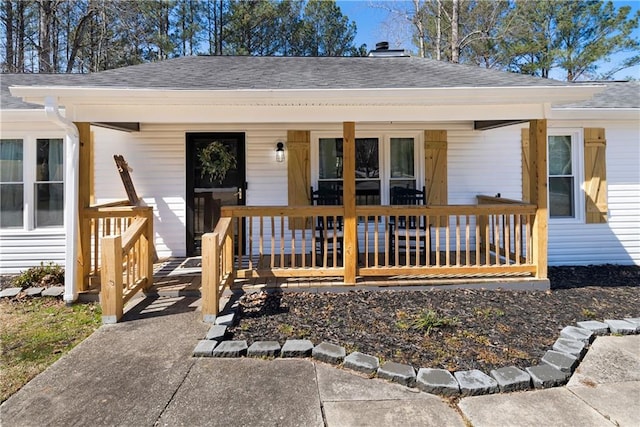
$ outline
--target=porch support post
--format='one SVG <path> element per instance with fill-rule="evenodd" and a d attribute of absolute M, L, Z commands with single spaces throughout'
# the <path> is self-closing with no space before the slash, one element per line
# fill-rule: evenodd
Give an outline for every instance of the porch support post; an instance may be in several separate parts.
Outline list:
<path fill-rule="evenodd" d="M 530 165 L 529 169 L 530 177 L 530 203 L 535 204 L 537 207 L 533 225 L 532 236 L 533 260 L 536 267 L 536 277 L 542 279 L 547 279 L 547 274 L 548 228 L 548 186 L 547 163 L 547 120 L 544 119 L 540 120 L 531 120 L 529 126 L 529 153 Z"/>
<path fill-rule="evenodd" d="M 77 198 L 79 181 L 78 176 L 79 138 L 78 130 L 74 123 L 60 114 L 57 99 L 52 97 L 45 97 L 45 116 L 52 122 L 64 129 L 66 134 L 65 141 L 64 217 L 65 237 L 66 252 L 65 261 L 65 279 L 63 300 L 69 305 L 77 299 L 78 293 L 77 280 L 78 273 L 77 262 L 79 231 Z"/>
<path fill-rule="evenodd" d="M 357 233 L 355 173 L 355 122 L 343 122 L 343 195 L 344 215 L 343 260 L 345 272 L 344 283 L 348 285 L 355 285 L 358 259 Z"/>
<path fill-rule="evenodd" d="M 79 247 L 77 261 L 78 268 L 77 283 L 77 289 L 80 291 L 88 290 L 91 265 L 90 259 L 91 253 L 91 224 L 89 219 L 85 218 L 84 209 L 89 207 L 91 202 L 93 178 L 92 173 L 92 165 L 93 161 L 91 154 L 91 147 L 92 143 L 91 138 L 90 123 L 82 122 L 74 122 L 79 131 L 79 163 L 78 176 L 79 180 L 78 195 L 79 225 Z"/>

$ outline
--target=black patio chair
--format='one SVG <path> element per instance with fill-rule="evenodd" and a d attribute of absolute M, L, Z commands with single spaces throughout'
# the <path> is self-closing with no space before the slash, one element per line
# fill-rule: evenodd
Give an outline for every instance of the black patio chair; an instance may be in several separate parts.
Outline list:
<path fill-rule="evenodd" d="M 322 256 L 324 254 L 325 242 L 328 254 L 336 249 L 339 255 L 342 255 L 343 241 L 344 237 L 343 228 L 343 216 L 326 216 L 318 215 L 315 228 L 316 238 L 316 246 L 315 250 Z M 311 186 L 311 204 L 317 206 L 337 206 L 341 205 L 341 193 L 334 189 L 322 189 L 314 190 Z M 338 246 L 334 249 L 334 242 Z"/>
<path fill-rule="evenodd" d="M 390 232 L 389 241 L 391 261 L 395 263 L 396 249 L 396 237 L 398 245 L 398 255 L 403 253 L 409 257 L 411 249 L 418 251 L 420 255 L 425 254 L 426 244 L 424 237 L 428 231 L 425 215 L 399 215 L 389 217 Z M 421 190 L 401 187 L 393 187 L 391 191 L 391 204 L 396 205 L 405 206 L 426 205 L 426 196 L 425 187 Z"/>

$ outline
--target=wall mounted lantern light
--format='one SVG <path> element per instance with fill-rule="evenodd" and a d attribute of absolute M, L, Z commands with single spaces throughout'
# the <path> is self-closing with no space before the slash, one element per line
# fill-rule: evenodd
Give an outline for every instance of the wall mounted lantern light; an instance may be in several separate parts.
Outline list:
<path fill-rule="evenodd" d="M 284 162 L 285 156 L 284 146 L 283 142 L 278 142 L 276 146 L 275 157 L 276 155 L 276 161 L 279 162 Z"/>

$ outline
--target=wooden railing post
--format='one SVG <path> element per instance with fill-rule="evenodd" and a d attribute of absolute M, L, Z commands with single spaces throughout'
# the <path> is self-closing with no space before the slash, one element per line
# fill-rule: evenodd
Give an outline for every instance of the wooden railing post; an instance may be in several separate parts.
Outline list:
<path fill-rule="evenodd" d="M 91 226 L 91 220 L 86 218 L 84 211 L 85 208 L 79 207 L 79 232 L 78 239 L 79 243 L 78 260 L 78 273 L 76 281 L 78 286 L 78 291 L 84 291 L 88 290 L 90 286 L 91 264 L 91 239 L 92 235 Z"/>
<path fill-rule="evenodd" d="M 344 270 L 344 283 L 348 285 L 355 285 L 358 262 L 358 245 L 357 226 L 355 190 L 356 190 L 355 175 L 355 165 L 356 161 L 355 154 L 355 122 L 343 122 L 343 194 L 344 216 L 343 247 Z"/>
<path fill-rule="evenodd" d="M 548 218 L 548 198 L 547 151 L 547 120 L 531 120 L 529 126 L 529 132 L 530 186 L 530 193 L 531 203 L 537 206 L 536 214 L 534 220 L 532 234 L 532 249 L 533 261 L 536 266 L 536 277 L 542 279 L 547 278 Z"/>
<path fill-rule="evenodd" d="M 202 298 L 202 309 L 203 321 L 209 323 L 213 323 L 219 312 L 219 300 L 220 268 L 219 237 L 218 233 L 207 233 L 202 236 L 202 282 L 201 286 Z"/>
<path fill-rule="evenodd" d="M 79 134 L 78 185 L 77 201 L 78 211 L 78 240 L 79 248 L 76 261 L 78 266 L 78 272 L 76 282 L 78 291 L 85 291 L 89 289 L 89 285 L 91 265 L 91 234 L 90 221 L 85 218 L 84 210 L 90 206 L 93 175 L 91 148 L 91 136 L 90 123 L 86 122 L 75 122 Z"/>
<path fill-rule="evenodd" d="M 117 323 L 123 314 L 123 302 L 122 239 L 120 235 L 114 236 L 106 236 L 101 239 L 102 252 L 101 255 L 101 287 L 100 298 L 102 310 L 102 319 L 103 323 L 108 324 Z"/>

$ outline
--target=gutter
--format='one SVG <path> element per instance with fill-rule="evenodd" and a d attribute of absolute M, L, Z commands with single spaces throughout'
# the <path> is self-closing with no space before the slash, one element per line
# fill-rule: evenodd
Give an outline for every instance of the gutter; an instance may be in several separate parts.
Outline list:
<path fill-rule="evenodd" d="M 78 294 L 76 283 L 77 276 L 78 232 L 78 209 L 77 205 L 78 189 L 79 145 L 79 132 L 74 123 L 60 114 L 57 99 L 48 95 L 45 99 L 45 113 L 48 120 L 65 130 L 66 134 L 65 141 L 64 215 L 66 252 L 65 261 L 65 274 L 63 299 L 68 305 L 76 301 Z"/>

